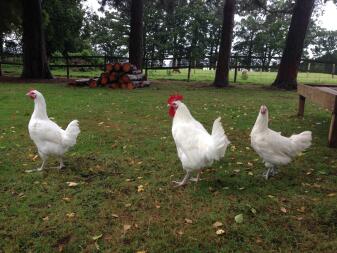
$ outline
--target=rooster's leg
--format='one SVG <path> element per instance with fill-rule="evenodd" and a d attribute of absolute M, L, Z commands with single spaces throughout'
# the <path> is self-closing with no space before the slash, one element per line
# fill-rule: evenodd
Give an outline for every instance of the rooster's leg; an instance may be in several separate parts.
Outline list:
<path fill-rule="evenodd" d="M 61 169 L 65 167 L 62 156 L 60 159 L 60 164 L 59 169 Z"/>
<path fill-rule="evenodd" d="M 181 182 L 177 181 L 171 181 L 176 184 L 175 187 L 177 187 L 184 186 L 187 182 L 190 176 L 190 174 L 188 171 L 185 176 Z"/>
<path fill-rule="evenodd" d="M 267 171 L 265 171 L 262 175 L 267 181 L 269 177 L 271 172 L 271 168 L 268 168 Z"/>
<path fill-rule="evenodd" d="M 40 168 L 36 169 L 36 171 L 42 171 L 43 170 L 47 159 L 44 159 Z"/>
<path fill-rule="evenodd" d="M 271 172 L 271 176 L 276 176 L 274 175 L 278 174 L 278 171 L 276 167 L 274 167 L 276 166 L 272 167 Z"/>
<path fill-rule="evenodd" d="M 202 172 L 198 172 L 197 175 L 197 177 L 196 178 L 192 177 L 194 178 L 190 178 L 190 181 L 195 182 L 197 183 L 200 179 L 200 173 Z"/>

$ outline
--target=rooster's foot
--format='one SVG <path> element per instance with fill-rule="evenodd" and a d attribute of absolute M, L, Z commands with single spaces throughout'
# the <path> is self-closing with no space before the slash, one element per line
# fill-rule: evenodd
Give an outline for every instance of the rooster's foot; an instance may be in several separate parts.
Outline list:
<path fill-rule="evenodd" d="M 273 167 L 270 172 L 272 177 L 273 176 L 274 176 L 278 174 L 278 171 L 276 167 Z"/>
<path fill-rule="evenodd" d="M 271 175 L 271 168 L 268 168 L 267 171 L 265 171 L 262 175 L 267 181 L 268 179 Z"/>
<path fill-rule="evenodd" d="M 175 188 L 183 186 L 187 184 L 187 181 L 186 183 L 183 179 L 183 181 L 173 181 L 171 182 L 175 184 L 174 188 L 175 186 Z"/>
<path fill-rule="evenodd" d="M 190 181 L 194 182 L 198 183 L 197 182 L 201 180 L 200 177 L 200 171 L 197 175 L 197 177 L 190 178 Z"/>

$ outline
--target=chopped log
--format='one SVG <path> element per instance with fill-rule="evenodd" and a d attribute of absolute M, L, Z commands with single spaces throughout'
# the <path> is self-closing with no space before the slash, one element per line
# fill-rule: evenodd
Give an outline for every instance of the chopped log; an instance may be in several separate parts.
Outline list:
<path fill-rule="evenodd" d="M 119 72 L 120 71 L 122 66 L 121 65 L 120 63 L 116 63 L 113 65 L 113 69 L 117 72 Z"/>
<path fill-rule="evenodd" d="M 127 89 L 131 90 L 135 88 L 137 88 L 132 84 L 134 83 L 131 82 L 127 83 Z"/>
<path fill-rule="evenodd" d="M 129 79 L 129 80 L 134 81 L 138 81 L 143 80 L 145 79 L 145 75 L 141 73 L 139 74 L 127 74 L 127 75 Z"/>
<path fill-rule="evenodd" d="M 120 77 L 120 82 L 123 83 L 129 83 L 131 80 L 127 74 L 125 74 Z"/>
<path fill-rule="evenodd" d="M 126 73 L 132 72 L 131 71 L 132 69 L 132 65 L 130 63 L 126 62 L 127 63 L 123 63 L 122 66 L 122 71 Z"/>
<path fill-rule="evenodd" d="M 117 81 L 118 77 L 117 73 L 112 71 L 111 71 L 109 75 L 109 81 L 112 82 Z"/>
<path fill-rule="evenodd" d="M 118 89 L 119 87 L 119 83 L 115 83 L 117 82 L 113 83 L 112 83 L 108 85 L 109 88 L 114 89 Z"/>
<path fill-rule="evenodd" d="M 97 81 L 94 79 L 90 79 L 88 83 L 88 84 L 90 88 L 96 88 L 97 86 Z"/>
<path fill-rule="evenodd" d="M 106 71 L 109 72 L 113 70 L 113 64 L 111 63 L 107 63 L 106 66 Z"/>
<path fill-rule="evenodd" d="M 100 83 L 103 87 L 104 85 L 105 87 L 106 83 L 107 85 L 109 80 L 108 75 L 109 77 L 108 73 L 104 72 L 101 74 Z"/>
<path fill-rule="evenodd" d="M 132 69 L 131 74 L 135 74 L 135 75 L 143 73 L 141 72 L 143 71 L 139 70 L 135 69 L 137 70 L 133 70 Z"/>

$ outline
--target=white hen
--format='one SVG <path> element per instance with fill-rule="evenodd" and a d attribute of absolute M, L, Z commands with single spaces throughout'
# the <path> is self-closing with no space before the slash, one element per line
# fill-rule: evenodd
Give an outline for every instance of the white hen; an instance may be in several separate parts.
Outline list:
<path fill-rule="evenodd" d="M 36 90 L 30 90 L 26 95 L 31 97 L 34 101 L 34 111 L 31 117 L 28 127 L 29 133 L 31 138 L 34 142 L 37 147 L 39 155 L 43 161 L 42 166 L 36 170 L 40 171 L 44 168 L 47 158 L 50 156 L 55 156 L 59 158 L 60 162 L 59 170 L 64 167 L 63 158 L 64 153 L 71 147 L 75 145 L 77 137 L 80 132 L 78 121 L 76 120 L 71 121 L 66 129 L 66 130 L 61 129 L 57 124 L 49 119 L 47 115 L 46 104 L 45 100 L 42 94 Z M 31 170 L 26 172 L 31 172 Z"/>
<path fill-rule="evenodd" d="M 272 130 L 268 128 L 268 110 L 266 106 L 262 105 L 258 116 L 250 135 L 251 137 L 251 145 L 256 152 L 263 160 L 268 170 L 262 175 L 267 179 L 271 176 L 273 176 L 277 173 L 276 166 L 285 165 L 291 162 L 292 158 L 296 156 L 311 145 L 312 135 L 311 131 L 305 131 L 299 134 L 293 135 L 290 137 L 284 137 L 279 133 Z"/>
<path fill-rule="evenodd" d="M 179 186 L 185 185 L 190 177 L 192 172 L 197 171 L 198 175 L 196 179 L 190 179 L 194 181 L 198 181 L 201 170 L 211 165 L 216 160 L 218 160 L 224 156 L 226 149 L 230 142 L 225 134 L 219 118 L 214 121 L 211 136 L 207 131 L 203 126 L 203 125 L 194 119 L 185 104 L 180 101 L 184 98 L 180 95 L 170 96 L 168 101 L 169 111 L 169 115 L 173 117 L 172 132 L 173 137 L 176 144 L 178 155 L 182 163 L 183 169 L 187 172 L 184 178 L 181 182 L 173 181 Z"/>

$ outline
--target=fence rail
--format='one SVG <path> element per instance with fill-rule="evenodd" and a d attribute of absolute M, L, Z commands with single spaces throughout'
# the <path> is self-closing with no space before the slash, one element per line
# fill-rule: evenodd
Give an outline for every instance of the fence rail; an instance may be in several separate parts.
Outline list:
<path fill-rule="evenodd" d="M 123 56 L 96 55 L 86 56 L 78 56 L 71 55 L 67 56 L 53 56 L 48 59 L 50 68 L 66 68 L 67 77 L 69 80 L 70 74 L 70 70 L 73 68 L 99 68 L 103 71 L 108 62 L 123 62 L 128 61 L 128 58 Z M 153 59 L 145 58 L 143 64 L 143 69 L 146 75 L 148 74 L 148 70 L 173 69 L 187 69 L 187 80 L 190 81 L 191 69 L 198 69 L 202 68 L 215 69 L 217 62 L 212 60 L 212 57 L 207 56 L 203 59 L 194 59 L 183 57 L 175 58 L 171 57 L 167 57 L 160 59 Z M 266 71 L 277 70 L 281 59 L 281 57 L 268 57 L 234 55 L 230 57 L 230 68 L 234 70 L 234 83 L 237 79 L 238 71 L 242 69 L 251 69 L 261 71 Z M 307 72 L 327 73 L 331 74 L 333 79 L 336 72 L 336 68 L 337 62 L 331 61 L 325 61 L 302 58 L 300 65 L 300 71 Z M 18 66 L 23 65 L 23 54 L 7 54 L 5 53 L 0 56 L 0 76 L 1 74 L 1 65 L 13 65 Z"/>

